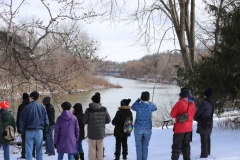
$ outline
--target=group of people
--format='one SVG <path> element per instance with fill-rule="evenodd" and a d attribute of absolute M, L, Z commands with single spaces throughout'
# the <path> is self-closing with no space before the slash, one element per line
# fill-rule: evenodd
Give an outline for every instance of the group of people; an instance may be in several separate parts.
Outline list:
<path fill-rule="evenodd" d="M 105 135 L 105 125 L 111 122 L 110 116 L 106 107 L 102 106 L 100 93 L 95 93 L 91 99 L 92 101 L 84 114 L 81 103 L 76 103 L 73 107 L 73 112 L 69 111 L 72 107 L 71 103 L 66 101 L 61 104 L 62 112 L 55 122 L 55 111 L 53 105 L 50 104 L 51 97 L 43 97 L 43 105 L 37 101 L 39 97 L 39 94 L 36 90 L 29 95 L 24 92 L 22 104 L 18 107 L 17 120 L 16 124 L 11 112 L 6 111 L 10 105 L 7 101 L 0 102 L 0 127 L 0 133 L 4 132 L 4 128 L 8 125 L 13 126 L 15 132 L 17 123 L 17 131 L 21 134 L 22 140 L 22 150 L 20 158 L 30 160 L 34 157 L 38 160 L 43 160 L 43 155 L 42 150 L 43 140 L 45 140 L 46 152 L 49 156 L 55 155 L 55 147 L 57 150 L 58 156 L 58 160 L 63 160 L 64 153 L 68 153 L 68 160 L 84 160 L 84 153 L 82 145 L 82 141 L 85 137 L 85 132 L 84 128 L 87 124 L 88 149 L 88 160 L 103 160 L 104 154 L 104 150 L 103 143 Z M 172 153 L 171 160 L 178 160 L 181 152 L 184 160 L 190 160 L 190 143 L 192 135 L 192 125 L 194 118 L 198 123 L 197 133 L 201 135 L 201 151 L 200 158 L 206 158 L 210 153 L 210 146 L 211 142 L 210 137 L 212 130 L 212 117 L 216 101 L 212 97 L 212 88 L 207 88 L 204 92 L 204 99 L 196 112 L 195 104 L 190 92 L 187 88 L 181 89 L 179 101 L 174 105 L 170 114 L 175 120 L 173 130 L 174 134 L 173 136 Z M 131 99 L 122 99 L 112 122 L 114 126 L 115 146 L 115 160 L 119 160 L 122 154 L 122 159 L 126 160 L 128 153 L 128 138 L 131 133 L 127 132 L 123 129 L 127 119 L 133 122 L 133 116 L 131 110 L 136 111 L 136 116 L 134 124 L 134 133 L 136 149 L 136 160 L 147 160 L 148 154 L 148 148 L 152 132 L 152 112 L 157 110 L 156 105 L 150 101 L 150 92 L 142 92 L 140 97 L 130 106 Z M 1 134 L 0 137 L 0 145 L 3 145 L 4 155 L 4 160 L 10 160 L 9 149 L 9 142 Z M 178 116 L 186 113 L 187 117 L 184 121 L 180 120 Z"/>

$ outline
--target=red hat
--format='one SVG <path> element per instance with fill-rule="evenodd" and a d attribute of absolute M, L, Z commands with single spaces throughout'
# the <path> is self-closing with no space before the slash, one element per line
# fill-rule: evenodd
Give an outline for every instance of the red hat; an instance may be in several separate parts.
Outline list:
<path fill-rule="evenodd" d="M 2 109 L 8 109 L 10 105 L 11 104 L 7 101 L 2 101 L 1 103 L 0 101 L 0 105 Z"/>

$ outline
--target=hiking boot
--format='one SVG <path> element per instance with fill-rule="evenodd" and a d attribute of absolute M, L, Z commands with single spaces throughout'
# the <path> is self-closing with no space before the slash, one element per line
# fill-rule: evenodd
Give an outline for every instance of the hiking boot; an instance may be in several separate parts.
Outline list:
<path fill-rule="evenodd" d="M 120 160 L 120 156 L 115 156 L 115 159 L 113 160 Z"/>
<path fill-rule="evenodd" d="M 123 160 L 127 160 L 127 156 L 125 155 L 123 155 Z"/>
<path fill-rule="evenodd" d="M 84 153 L 80 153 L 79 156 L 80 156 L 80 160 L 84 160 Z"/>

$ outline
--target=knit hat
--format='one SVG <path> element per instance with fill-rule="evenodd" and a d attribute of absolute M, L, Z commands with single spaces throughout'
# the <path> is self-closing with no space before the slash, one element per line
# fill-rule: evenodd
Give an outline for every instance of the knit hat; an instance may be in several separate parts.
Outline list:
<path fill-rule="evenodd" d="M 73 107 L 76 115 L 77 114 L 83 113 L 82 104 L 80 103 L 76 103 Z"/>
<path fill-rule="evenodd" d="M 3 109 L 8 109 L 10 105 L 11 104 L 7 101 L 4 101 L 0 102 L 0 107 Z"/>
<path fill-rule="evenodd" d="M 70 110 L 70 109 L 72 106 L 70 102 L 66 101 L 62 103 L 61 106 L 63 109 L 64 110 Z"/>
<path fill-rule="evenodd" d="M 92 96 L 91 100 L 95 103 L 100 103 L 100 98 L 101 100 L 100 95 L 100 93 L 98 92 L 96 92 L 95 95 Z"/>
<path fill-rule="evenodd" d="M 210 88 L 205 89 L 204 94 L 206 97 L 211 97 L 212 95 L 212 88 L 208 87 Z"/>
<path fill-rule="evenodd" d="M 141 96 L 141 100 L 144 101 L 149 101 L 150 99 L 150 93 L 147 91 L 143 92 L 142 92 Z"/>
<path fill-rule="evenodd" d="M 43 103 L 44 102 L 50 103 L 51 99 L 51 98 L 47 96 L 48 97 L 44 97 L 43 99 Z"/>
<path fill-rule="evenodd" d="M 121 99 L 120 105 L 123 106 L 129 106 L 129 105 L 131 101 L 131 99 L 123 99 L 122 101 Z"/>
<path fill-rule="evenodd" d="M 38 100 L 39 96 L 39 93 L 37 91 L 33 91 L 30 95 L 29 97 L 30 97 L 34 100 Z"/>
<path fill-rule="evenodd" d="M 180 97 L 188 97 L 189 95 L 189 90 L 187 89 L 183 89 L 179 94 Z"/>
<path fill-rule="evenodd" d="M 23 101 L 25 99 L 29 99 L 29 95 L 27 93 L 23 93 L 22 97 Z"/>

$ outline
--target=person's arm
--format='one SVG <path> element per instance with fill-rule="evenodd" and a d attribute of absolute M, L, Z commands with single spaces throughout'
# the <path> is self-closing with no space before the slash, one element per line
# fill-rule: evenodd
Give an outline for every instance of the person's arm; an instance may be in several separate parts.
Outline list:
<path fill-rule="evenodd" d="M 152 107 L 152 112 L 157 110 L 157 108 L 155 104 L 151 102 L 149 102 L 153 104 L 151 105 Z"/>
<path fill-rule="evenodd" d="M 16 122 L 12 114 L 12 125 L 14 129 L 14 134 L 16 131 Z"/>
<path fill-rule="evenodd" d="M 89 115 L 88 110 L 87 108 L 84 115 L 82 118 L 82 123 L 84 124 L 88 124 L 89 119 Z"/>
<path fill-rule="evenodd" d="M 59 120 L 57 119 L 54 129 L 54 145 L 57 145 L 58 144 L 59 132 L 60 131 L 59 124 Z"/>
<path fill-rule="evenodd" d="M 141 100 L 138 98 L 131 107 L 132 110 L 136 111 L 137 109 L 137 107 L 138 105 Z"/>
<path fill-rule="evenodd" d="M 20 119 L 19 122 L 20 127 L 20 131 L 23 132 L 25 131 L 25 127 L 27 120 L 27 116 L 28 118 L 27 113 L 28 115 L 27 111 L 28 112 L 26 105 L 21 113 Z"/>
<path fill-rule="evenodd" d="M 206 105 L 205 105 L 204 101 L 202 101 L 200 106 L 198 108 L 195 114 L 194 119 L 195 121 L 199 121 L 197 120 L 199 119 L 201 115 L 204 111 L 206 109 Z"/>
<path fill-rule="evenodd" d="M 117 111 L 115 116 L 112 121 L 113 126 L 114 125 L 117 125 L 120 119 L 120 115 L 119 111 Z"/>
<path fill-rule="evenodd" d="M 47 132 L 49 127 L 49 122 L 47 113 L 45 108 L 43 107 L 44 123 L 44 131 Z"/>
<path fill-rule="evenodd" d="M 18 106 L 17 115 L 17 122 L 16 120 L 17 126 L 17 131 L 20 135 L 21 134 L 20 127 L 19 122 L 20 124 L 19 120 L 20 122 L 21 110 L 20 112 L 20 107 L 21 105 Z"/>
<path fill-rule="evenodd" d="M 78 141 L 80 134 L 80 130 L 77 118 L 75 116 L 75 132 L 76 140 Z"/>
<path fill-rule="evenodd" d="M 170 116 L 173 118 L 177 118 L 178 114 L 178 109 L 180 104 L 179 100 L 174 106 L 171 111 Z"/>
<path fill-rule="evenodd" d="M 105 124 L 107 124 L 111 122 L 111 119 L 107 109 L 106 110 L 106 115 Z"/>

